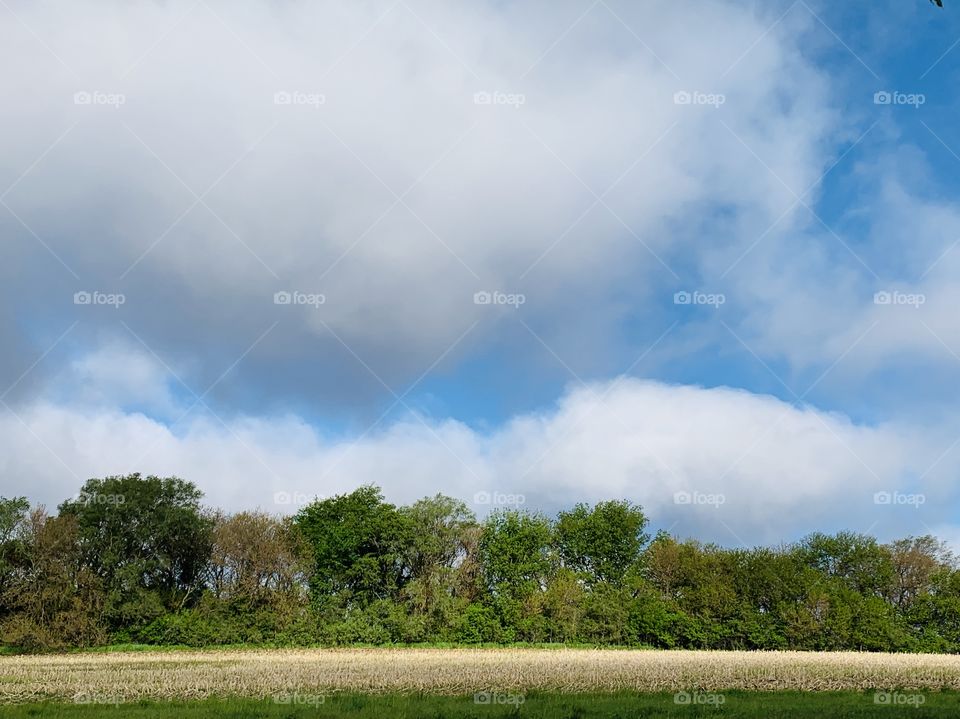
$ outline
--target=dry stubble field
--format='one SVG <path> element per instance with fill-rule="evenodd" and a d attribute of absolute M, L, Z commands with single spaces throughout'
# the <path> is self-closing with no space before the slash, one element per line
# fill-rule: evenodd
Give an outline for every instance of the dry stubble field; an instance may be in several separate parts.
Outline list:
<path fill-rule="evenodd" d="M 121 702 L 142 699 L 198 699 L 212 697 L 262 697 L 291 692 L 335 693 L 340 692 L 387 693 L 421 692 L 453 695 L 482 691 L 601 692 L 625 690 L 644 692 L 751 690 L 825 690 L 906 689 L 925 690 L 960 689 L 960 656 L 845 653 L 664 651 L 492 649 L 318 649 L 310 650 L 185 651 L 0 657 L 0 702 L 30 702 L 50 698 L 72 700 L 89 695 Z"/>

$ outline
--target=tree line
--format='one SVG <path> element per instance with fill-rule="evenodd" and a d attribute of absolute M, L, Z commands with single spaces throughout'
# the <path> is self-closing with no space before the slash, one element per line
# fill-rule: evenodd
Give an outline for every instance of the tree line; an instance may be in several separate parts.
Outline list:
<path fill-rule="evenodd" d="M 795 543 L 772 548 L 731 549 L 649 532 L 643 508 L 624 500 L 575 505 L 552 518 L 526 510 L 496 510 L 480 522 L 462 501 L 438 494 L 401 507 L 387 502 L 379 488 L 365 485 L 348 494 L 313 501 L 289 518 L 252 510 L 229 514 L 202 506 L 202 493 L 188 480 L 135 475 L 91 479 L 53 515 L 22 498 L 0 499 L 0 640 L 15 651 L 40 651 L 123 643 L 202 646 L 237 644 L 270 645 L 547 642 L 675 648 L 844 650 L 957 652 L 960 648 L 960 570 L 945 545 L 929 535 L 884 543 L 860 533 L 812 534 Z"/>

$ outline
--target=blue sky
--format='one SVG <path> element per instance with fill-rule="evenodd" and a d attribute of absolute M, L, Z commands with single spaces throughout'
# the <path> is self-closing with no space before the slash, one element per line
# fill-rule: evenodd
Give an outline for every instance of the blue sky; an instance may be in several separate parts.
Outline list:
<path fill-rule="evenodd" d="M 627 496 L 647 507 L 657 526 L 727 544 L 779 541 L 816 529 L 846 528 L 886 535 L 935 533 L 956 542 L 957 404 L 960 328 L 954 320 L 960 296 L 960 130 L 956 124 L 960 12 L 916 0 L 853 5 L 810 1 L 459 3 L 408 0 L 342 8 L 338 3 L 79 3 L 65 12 L 14 1 L 0 11 L 4 95 L 0 160 L 1 492 L 55 505 L 88 477 L 134 471 L 185 476 L 203 488 L 211 505 L 290 511 L 305 499 L 375 481 L 397 502 L 442 491 L 469 499 L 500 491 L 545 512 L 575 501 Z"/>

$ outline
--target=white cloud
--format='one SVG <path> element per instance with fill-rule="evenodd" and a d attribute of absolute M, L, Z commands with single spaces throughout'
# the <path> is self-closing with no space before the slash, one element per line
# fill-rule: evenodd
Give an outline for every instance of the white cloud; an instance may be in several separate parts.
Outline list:
<path fill-rule="evenodd" d="M 708 389 L 625 379 L 569 390 L 552 410 L 517 417 L 490 433 L 481 433 L 457 421 L 410 417 L 356 438 L 327 439 L 297 417 L 239 418 L 224 424 L 208 415 L 194 413 L 173 430 L 140 414 L 36 404 L 20 411 L 25 426 L 8 414 L 0 422 L 3 494 L 22 493 L 51 504 L 75 493 L 82 478 L 135 471 L 180 476 L 197 482 L 213 505 L 234 509 L 261 506 L 273 511 L 289 511 L 292 506 L 274 503 L 275 492 L 301 500 L 348 491 L 362 483 L 379 483 L 392 500 L 404 502 L 439 491 L 469 500 L 482 491 L 526 496 L 527 507 L 551 512 L 574 502 L 626 497 L 644 505 L 658 527 L 728 544 L 781 541 L 816 528 L 871 531 L 881 535 L 926 533 L 925 526 L 952 523 L 944 509 L 957 493 L 949 480 L 958 463 L 950 453 L 935 467 L 931 461 L 950 446 L 946 438 L 903 427 L 856 425 L 843 416 L 726 388 Z M 922 506 L 875 504 L 876 492 L 925 495 Z M 678 492 L 694 498 L 691 504 L 676 503 Z M 720 507 L 702 498 L 722 496 Z"/>
<path fill-rule="evenodd" d="M 873 174 L 861 203 L 848 205 L 845 220 L 865 223 L 864 237 L 841 230 L 834 236 L 813 219 L 810 226 L 766 242 L 745 259 L 730 288 L 731 303 L 743 312 L 739 320 L 744 341 L 762 357 L 780 357 L 796 370 L 835 365 L 826 384 L 857 382 L 864 388 L 871 374 L 898 365 L 953 367 L 960 359 L 960 329 L 954 319 L 960 302 L 960 217 L 952 203 L 923 194 L 931 182 L 928 168 L 916 168 L 915 152 L 903 147 L 899 151 L 861 169 L 861 174 Z"/>
<path fill-rule="evenodd" d="M 110 342 L 74 360 L 54 381 L 64 394 L 68 393 L 71 404 L 110 408 L 123 407 L 134 401 L 138 408 L 153 415 L 173 419 L 179 408 L 169 391 L 170 374 L 159 360 L 132 346 L 115 342 Z"/>
<path fill-rule="evenodd" d="M 602 354 L 604 341 L 578 342 L 586 326 L 609 328 L 653 293 L 673 294 L 676 279 L 707 245 L 703 233 L 713 209 L 769 223 L 790 204 L 790 194 L 766 176 L 751 150 L 791 187 L 806 187 L 821 173 L 836 120 L 829 109 L 828 79 L 801 54 L 809 14 L 792 12 L 779 23 L 738 2 L 703 0 L 692 14 L 672 4 L 600 3 L 584 16 L 582 2 L 545 2 L 532 8 L 495 4 L 433 2 L 348 4 L 268 3 L 192 4 L 185 1 L 149 5 L 80 5 L 53 13 L 39 5 L 16 4 L 18 14 L 63 61 L 62 65 L 18 23 L 4 26 L 5 52 L 17 58 L 19 71 L 0 78 L 0 92 L 18 101 L 4 104 L 0 181 L 12 181 L 66 130 L 78 123 L 15 187 L 5 200 L 83 279 L 107 291 L 119 284 L 128 295 L 124 318 L 150 341 L 186 348 L 238 332 L 252 340 L 274 318 L 327 338 L 328 325 L 350 343 L 379 350 L 404 345 L 389 361 L 419 371 L 486 310 L 471 303 L 478 288 L 525 292 L 528 321 L 544 323 L 547 341 Z M 319 312 L 273 306 L 276 289 L 324 292 L 328 301 Z M 30 237 L 23 238 L 38 255 L 9 281 L 55 271 L 67 286 L 74 282 Z M 473 104 L 479 90 L 524 94 L 521 107 Z M 723 94 L 722 107 L 674 104 L 677 91 Z M 77 91 L 123 94 L 122 107 L 73 103 Z M 324 95 L 324 104 L 273 104 L 278 90 Z M 497 335 L 496 323 L 484 323 L 466 345 Z M 189 313 L 200 319 L 172 327 L 162 317 Z M 216 182 L 204 205 L 180 214 Z M 47 290 L 36 304 L 60 301 Z"/>
<path fill-rule="evenodd" d="M 329 399 L 312 380 L 324 376 L 354 403 L 368 388 L 337 370 L 333 348 L 353 367 L 356 359 L 329 336 L 331 328 L 392 386 L 421 372 L 476 320 L 481 321 L 453 354 L 509 343 L 517 324 L 472 301 L 477 289 L 525 293 L 523 316 L 568 366 L 593 353 L 608 362 L 617 330 L 658 325 L 672 293 L 695 281 L 728 295 L 724 318 L 761 357 L 784 359 L 792 371 L 836 365 L 829 380 L 844 380 L 908 351 L 948 359 L 960 348 L 954 316 L 960 252 L 949 251 L 960 226 L 952 207 L 919 200 L 896 182 L 878 183 L 862 207 L 871 235 L 855 245 L 874 276 L 794 203 L 837 155 L 837 138 L 857 139 L 833 113 L 832 78 L 803 54 L 808 29 L 825 32 L 800 5 L 783 17 L 733 0 L 700 0 L 695 14 L 675 3 L 600 3 L 585 14 L 580 2 L 204 3 L 83 3 L 60 9 L 19 1 L 0 26 L 0 58 L 19 70 L 0 76 L 0 124 L 0 191 L 30 230 L 0 211 L 0 230 L 18 240 L 4 244 L 0 278 L 18 312 L 0 317 L 0 337 L 21 338 L 20 322 L 40 337 L 70 312 L 83 319 L 72 341 L 95 347 L 93 353 L 51 371 L 56 391 L 20 401 L 35 385 L 24 382 L 13 415 L 0 415 L 2 490 L 55 504 L 91 476 L 140 470 L 195 479 L 216 505 L 272 507 L 273 493 L 328 494 L 375 481 L 397 502 L 440 490 L 470 499 L 478 490 L 522 494 L 542 508 L 613 496 L 641 501 L 661 526 L 721 541 L 772 541 L 819 526 L 919 533 L 916 524 L 949 525 L 951 454 L 952 439 L 927 426 L 856 423 L 843 416 L 738 391 L 625 381 L 569 390 L 550 411 L 521 415 L 487 433 L 453 420 L 407 418 L 359 438 L 331 439 L 294 414 L 229 418 L 193 413 L 168 428 L 183 409 L 159 363 L 89 327 L 131 339 L 120 318 L 192 384 L 207 388 L 227 367 L 245 371 L 241 403 L 290 377 L 284 391 Z M 716 323 L 688 323 L 650 356 L 682 357 L 717 340 L 742 350 Z M 74 308 L 70 297 L 78 290 L 124 291 L 123 309 Z M 873 505 L 873 492 L 924 491 L 931 498 L 918 510 Z M 873 305 L 873 292 L 896 289 L 926 293 L 922 309 Z M 327 300 L 320 308 L 274 305 L 275 290 L 322 292 Z M 76 92 L 123 94 L 123 105 L 74 104 Z M 474 104 L 475 92 L 522 93 L 523 104 Z M 723 505 L 677 505 L 677 492 L 723 495 Z M 723 95 L 722 106 L 675 103 L 676 92 Z M 3 370 L 13 382 L 35 355 L 13 348 L 21 366 Z M 307 101 L 275 104 L 276 92 L 300 92 Z M 32 231 L 80 277 L 75 280 L 31 235 Z M 913 166 L 897 157 L 883 178 Z M 249 344 L 276 321 L 268 342 Z"/>

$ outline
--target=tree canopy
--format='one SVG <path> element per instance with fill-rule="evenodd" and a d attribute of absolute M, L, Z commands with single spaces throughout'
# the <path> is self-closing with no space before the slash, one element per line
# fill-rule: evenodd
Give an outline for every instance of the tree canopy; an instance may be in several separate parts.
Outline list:
<path fill-rule="evenodd" d="M 374 485 L 310 503 L 290 518 L 255 510 L 230 513 L 203 507 L 200 489 L 186 479 L 131 475 L 90 480 L 52 516 L 20 497 L 0 500 L 0 640 L 20 650 L 62 649 L 118 642 L 204 646 L 218 644 L 382 644 L 416 642 L 570 642 L 609 645 L 739 649 L 793 649 L 960 652 L 960 572 L 949 548 L 932 536 L 907 537 L 886 542 L 858 532 L 815 533 L 778 547 L 726 548 L 658 532 L 651 541 L 643 508 L 621 499 L 563 509 L 554 518 L 522 508 L 497 509 L 479 520 L 464 502 L 440 494 L 396 507 Z"/>

